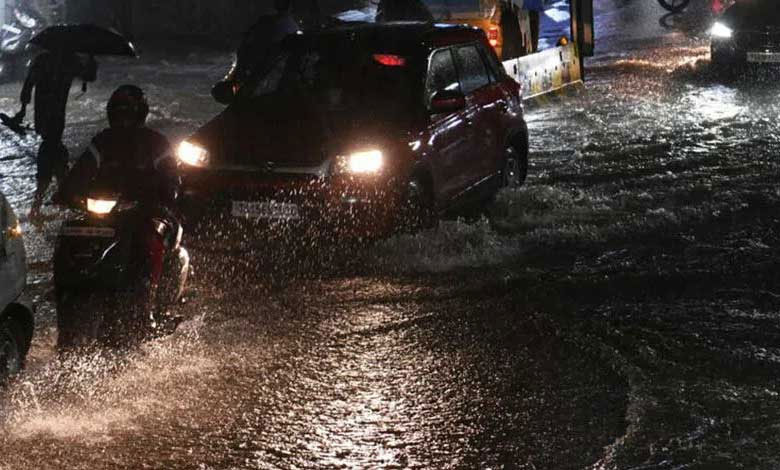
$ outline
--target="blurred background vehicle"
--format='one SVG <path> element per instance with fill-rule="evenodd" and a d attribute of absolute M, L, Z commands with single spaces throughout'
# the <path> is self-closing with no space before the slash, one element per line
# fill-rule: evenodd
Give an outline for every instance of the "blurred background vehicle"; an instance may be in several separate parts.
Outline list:
<path fill-rule="evenodd" d="M 31 307 L 21 299 L 26 283 L 26 257 L 21 227 L 15 214 L 2 194 L 0 194 L 0 385 L 22 369 L 32 340 L 34 320 Z"/>
<path fill-rule="evenodd" d="M 0 82 L 19 80 L 24 77 L 28 64 L 32 57 L 28 43 L 32 38 L 48 24 L 42 15 L 35 9 L 23 3 L 11 10 L 11 15 L 0 25 Z"/>
<path fill-rule="evenodd" d="M 726 69 L 734 70 L 748 65 L 761 66 L 780 66 L 780 8 L 775 0 L 754 0 L 749 2 L 736 2 L 727 7 L 713 24 L 710 30 L 711 44 L 711 57 L 713 65 Z"/>

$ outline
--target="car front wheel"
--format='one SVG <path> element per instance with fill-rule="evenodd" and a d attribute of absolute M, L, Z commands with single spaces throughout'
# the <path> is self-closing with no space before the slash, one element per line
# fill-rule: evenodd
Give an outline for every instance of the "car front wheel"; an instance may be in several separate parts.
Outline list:
<path fill-rule="evenodd" d="M 516 189 L 523 185 L 527 177 L 528 169 L 528 159 L 527 152 L 524 148 L 520 148 L 515 144 L 509 144 L 505 152 L 506 154 L 504 165 L 502 172 L 502 187 L 510 189 Z"/>
<path fill-rule="evenodd" d="M 433 228 L 437 225 L 438 221 L 434 207 L 433 196 L 430 188 L 423 178 L 418 175 L 412 176 L 407 184 L 399 213 L 399 226 L 402 231 L 414 233 L 421 230 Z"/>

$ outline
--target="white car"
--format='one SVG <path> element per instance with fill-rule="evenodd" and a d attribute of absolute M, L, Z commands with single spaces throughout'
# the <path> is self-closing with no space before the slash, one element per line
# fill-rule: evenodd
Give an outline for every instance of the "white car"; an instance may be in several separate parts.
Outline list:
<path fill-rule="evenodd" d="M 10 377 L 18 373 L 22 368 L 32 340 L 34 321 L 31 307 L 21 299 L 26 283 L 26 270 L 25 251 L 19 221 L 5 198 L 0 193 L 0 385 Z"/>

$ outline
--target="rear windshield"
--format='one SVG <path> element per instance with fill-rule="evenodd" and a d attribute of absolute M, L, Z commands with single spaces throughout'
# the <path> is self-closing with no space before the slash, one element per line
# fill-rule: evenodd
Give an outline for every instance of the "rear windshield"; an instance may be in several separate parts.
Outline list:
<path fill-rule="evenodd" d="M 340 38 L 318 41 L 315 45 L 310 40 L 289 41 L 280 55 L 259 74 L 251 84 L 242 91 L 241 98 L 245 100 L 262 99 L 274 95 L 281 95 L 294 106 L 313 106 L 333 119 L 352 120 L 380 116 L 384 119 L 396 120 L 405 118 L 412 111 L 415 100 L 420 91 L 413 79 L 412 63 L 408 57 L 356 47 L 355 41 Z"/>

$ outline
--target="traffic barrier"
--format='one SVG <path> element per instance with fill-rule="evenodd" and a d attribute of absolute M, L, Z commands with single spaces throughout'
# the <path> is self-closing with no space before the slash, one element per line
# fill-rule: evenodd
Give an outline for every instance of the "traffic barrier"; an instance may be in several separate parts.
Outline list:
<path fill-rule="evenodd" d="M 509 75 L 523 86 L 524 100 L 544 100 L 545 96 L 553 93 L 562 92 L 573 86 L 582 86 L 582 77 L 580 59 L 576 43 L 571 43 L 566 45 L 553 48 L 515 59 L 511 59 L 503 62 L 504 67 Z"/>

